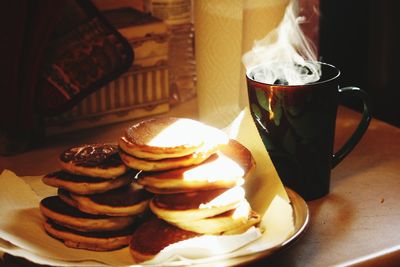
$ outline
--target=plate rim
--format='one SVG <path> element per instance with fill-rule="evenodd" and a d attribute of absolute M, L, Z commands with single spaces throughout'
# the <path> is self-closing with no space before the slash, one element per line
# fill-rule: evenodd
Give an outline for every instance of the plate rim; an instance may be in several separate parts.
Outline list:
<path fill-rule="evenodd" d="M 232 266 L 255 263 L 287 247 L 293 243 L 300 238 L 307 228 L 309 224 L 310 218 L 310 213 L 309 208 L 306 202 L 300 195 L 290 188 L 285 186 L 285 189 L 288 195 L 290 203 L 293 209 L 293 214 L 295 230 L 293 232 L 286 240 L 279 244 L 273 247 L 257 252 L 250 254 L 235 257 L 227 259 L 218 260 L 214 262 L 212 261 L 207 263 L 207 266 L 221 266 L 221 263 L 225 265 L 222 266 Z M 203 265 L 192 265 L 195 266 L 205 266 Z M 231 262 L 227 263 L 228 259 Z"/>

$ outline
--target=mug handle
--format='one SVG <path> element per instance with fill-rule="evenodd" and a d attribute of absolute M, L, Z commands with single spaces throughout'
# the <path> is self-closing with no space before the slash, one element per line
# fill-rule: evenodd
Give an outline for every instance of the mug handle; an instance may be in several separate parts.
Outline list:
<path fill-rule="evenodd" d="M 339 88 L 338 90 L 340 95 L 348 95 L 357 96 L 361 98 L 363 103 L 363 109 L 362 118 L 359 124 L 356 129 L 352 135 L 342 147 L 333 155 L 332 162 L 332 169 L 336 166 L 348 155 L 359 142 L 366 131 L 372 118 L 371 113 L 371 106 L 366 92 L 357 87 L 350 86 L 348 87 Z"/>

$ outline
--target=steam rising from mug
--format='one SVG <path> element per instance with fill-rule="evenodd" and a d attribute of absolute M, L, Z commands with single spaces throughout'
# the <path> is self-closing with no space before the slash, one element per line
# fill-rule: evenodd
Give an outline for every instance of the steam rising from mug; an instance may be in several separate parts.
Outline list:
<path fill-rule="evenodd" d="M 268 34 L 263 40 L 256 41 L 251 51 L 244 54 L 242 60 L 246 68 L 247 73 L 251 73 L 251 78 L 257 81 L 270 84 L 278 84 L 301 85 L 318 81 L 321 75 L 321 70 L 320 65 L 316 63 L 316 53 L 314 48 L 304 35 L 299 25 L 305 21 L 305 17 L 298 17 L 298 4 L 296 0 L 292 0 L 287 6 L 284 17 L 279 26 Z"/>

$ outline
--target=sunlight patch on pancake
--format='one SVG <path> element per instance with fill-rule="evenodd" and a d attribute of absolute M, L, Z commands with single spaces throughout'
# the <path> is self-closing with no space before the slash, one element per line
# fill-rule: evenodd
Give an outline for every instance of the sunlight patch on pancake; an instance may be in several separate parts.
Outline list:
<path fill-rule="evenodd" d="M 193 232 L 203 234 L 230 234 L 231 231 L 239 232 L 243 232 L 259 221 L 257 220 L 253 220 L 250 205 L 246 200 L 242 200 L 238 206 L 225 212 L 197 220 L 182 221 L 176 222 L 172 222 L 173 224 L 182 229 Z"/>
<path fill-rule="evenodd" d="M 210 182 L 214 182 L 223 179 L 233 179 L 239 177 L 243 177 L 245 174 L 243 167 L 233 160 L 225 155 L 219 152 L 218 158 L 212 161 L 204 163 L 186 171 L 183 174 L 183 180 L 190 182 L 201 181 L 206 180 Z"/>
<path fill-rule="evenodd" d="M 239 186 L 236 186 L 226 191 L 210 201 L 204 204 L 205 203 L 200 204 L 199 207 L 201 209 L 209 209 L 213 207 L 217 207 L 226 206 L 227 203 L 232 203 L 233 198 L 234 199 L 240 199 L 238 200 L 244 199 L 245 195 L 245 192 L 243 188 Z"/>
<path fill-rule="evenodd" d="M 186 120 L 178 120 L 167 127 L 158 133 L 147 145 L 153 146 L 164 147 L 168 147 L 176 145 L 177 146 L 183 143 L 190 144 L 194 143 L 199 143 L 199 138 L 194 138 L 193 134 L 190 134 L 190 131 L 193 130 L 193 123 L 190 123 Z M 175 144 L 171 143 L 175 140 Z"/>
<path fill-rule="evenodd" d="M 149 141 L 147 145 L 158 147 L 164 147 L 179 146 L 185 144 L 190 146 L 195 145 L 201 145 L 205 141 L 207 149 L 208 145 L 213 146 L 216 144 L 225 144 L 228 142 L 228 138 L 222 132 L 218 133 L 216 129 L 198 122 L 193 121 L 185 119 L 180 119 L 165 128 Z M 203 139 L 206 137 L 206 140 Z"/>
<path fill-rule="evenodd" d="M 232 215 L 232 218 L 235 219 L 244 218 L 248 218 L 250 211 L 250 205 L 247 201 L 243 201 L 234 211 Z"/>

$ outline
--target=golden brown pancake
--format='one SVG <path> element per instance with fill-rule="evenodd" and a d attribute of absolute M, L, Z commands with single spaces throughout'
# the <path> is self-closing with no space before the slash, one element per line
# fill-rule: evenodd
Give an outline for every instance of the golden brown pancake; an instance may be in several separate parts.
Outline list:
<path fill-rule="evenodd" d="M 89 195 L 82 195 L 74 194 L 64 190 L 58 190 L 58 194 L 61 199 L 70 205 L 74 206 L 84 212 L 92 214 L 99 214 L 113 216 L 130 216 L 139 214 L 145 211 L 148 207 L 148 203 L 153 196 L 153 194 L 143 189 L 137 185 L 132 184 L 123 187 L 105 192 L 105 193 Z"/>
<path fill-rule="evenodd" d="M 239 229 L 243 232 L 253 225 L 259 222 L 260 217 L 254 212 L 252 212 L 249 203 L 244 199 L 241 204 L 236 208 L 214 216 L 198 220 L 182 221 L 170 223 L 182 229 L 202 234 L 209 234 L 216 235 L 231 231 L 235 229 L 235 233 L 239 233 Z"/>
<path fill-rule="evenodd" d="M 169 222 L 174 222 L 172 223 L 198 220 L 214 216 L 235 208 L 244 200 L 244 189 L 239 186 L 228 189 L 218 189 L 174 194 L 156 195 L 150 202 L 150 208 L 158 217 Z"/>
<path fill-rule="evenodd" d="M 43 225 L 46 232 L 51 236 L 57 239 L 62 241 L 67 247 L 91 250 L 96 251 L 109 251 L 119 249 L 128 245 L 135 227 L 131 226 L 121 230 L 104 232 L 83 232 L 77 231 L 64 227 L 53 222 L 48 220 Z"/>
<path fill-rule="evenodd" d="M 58 224 L 66 227 L 72 229 L 84 232 L 103 231 L 108 231 L 119 230 L 127 227 L 135 221 L 135 216 L 114 217 L 102 215 L 87 214 L 74 207 L 68 205 L 56 196 L 51 196 L 41 200 L 40 205 L 40 210 L 44 217 L 50 219 Z"/>
<path fill-rule="evenodd" d="M 151 192 L 159 194 L 166 194 L 195 191 L 198 190 L 206 190 L 222 188 L 228 188 L 243 184 L 244 180 L 250 175 L 255 166 L 255 162 L 249 150 L 238 142 L 231 139 L 228 144 L 220 146 L 219 151 L 211 156 L 205 161 L 198 165 L 164 171 L 152 172 L 142 172 L 138 174 L 139 179 L 138 182 Z"/>
<path fill-rule="evenodd" d="M 196 152 L 202 147 L 203 151 L 212 149 L 214 147 L 227 142 L 227 137 L 222 131 L 194 120 L 183 118 L 164 117 L 162 118 L 154 118 L 142 121 L 132 126 L 127 129 L 124 136 L 119 139 L 119 147 L 127 153 L 137 158 L 152 160 L 168 159 L 173 158 L 179 158 Z"/>
<path fill-rule="evenodd" d="M 128 170 L 121 160 L 118 153 L 119 149 L 117 145 L 107 144 L 86 144 L 84 145 L 72 147 L 64 151 L 59 158 L 59 162 L 62 168 L 69 173 L 91 177 L 108 179 L 112 179 L 122 175 Z"/>
<path fill-rule="evenodd" d="M 193 153 L 185 156 L 174 158 L 169 158 L 157 160 L 148 160 L 135 157 L 124 152 L 120 150 L 120 156 L 123 162 L 129 167 L 133 169 L 147 171 L 159 171 L 168 170 L 172 169 L 185 167 L 202 163 L 218 150 L 218 147 L 209 147 L 204 150 L 202 146 L 200 149 Z"/>
<path fill-rule="evenodd" d="M 195 237 L 200 235 L 193 232 L 183 230 L 164 221 L 160 219 L 156 218 L 152 218 L 139 226 L 134 232 L 131 240 L 129 246 L 132 257 L 138 262 L 149 260 L 159 253 L 163 249 L 169 245 L 174 243 Z"/>
<path fill-rule="evenodd" d="M 129 171 L 116 178 L 112 179 L 105 179 L 85 176 L 73 174 L 63 171 L 58 171 L 49 174 L 43 177 L 42 180 L 47 185 L 59 188 L 62 188 L 74 193 L 83 195 L 99 193 L 105 192 L 131 183 L 135 177 L 136 173 L 135 171 Z"/>

